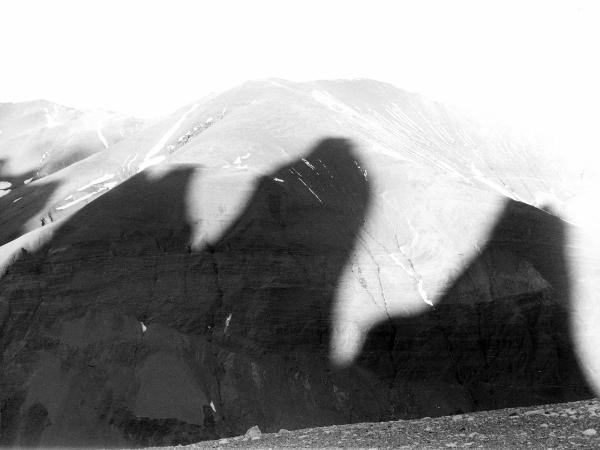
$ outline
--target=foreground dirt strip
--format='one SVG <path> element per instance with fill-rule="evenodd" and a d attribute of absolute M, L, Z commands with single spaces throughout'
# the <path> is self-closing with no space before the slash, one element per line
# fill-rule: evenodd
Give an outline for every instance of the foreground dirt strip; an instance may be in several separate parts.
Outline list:
<path fill-rule="evenodd" d="M 595 399 L 586 401 L 489 411 L 442 417 L 377 423 L 365 423 L 344 425 L 260 434 L 256 432 L 217 441 L 207 441 L 183 447 L 161 447 L 182 449 L 221 448 L 359 448 L 541 448 L 545 449 L 578 448 L 600 448 L 600 400 Z"/>

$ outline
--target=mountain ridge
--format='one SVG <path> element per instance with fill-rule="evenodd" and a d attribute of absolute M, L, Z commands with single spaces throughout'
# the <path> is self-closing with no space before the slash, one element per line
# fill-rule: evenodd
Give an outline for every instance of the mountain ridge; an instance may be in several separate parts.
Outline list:
<path fill-rule="evenodd" d="M 140 445 L 149 429 L 158 429 L 148 446 L 236 435 L 257 424 L 265 431 L 357 421 L 415 417 L 591 397 L 597 384 L 594 317 L 595 250 L 577 228 L 533 206 L 537 191 L 553 190 L 560 203 L 571 195 L 568 179 L 556 180 L 557 164 L 540 160 L 538 150 L 486 135 L 438 105 L 376 82 L 271 83 L 260 80 L 190 104 L 161 120 L 145 124 L 122 140 L 67 167 L 13 190 L 0 198 L 1 286 L 0 290 L 2 445 Z"/>

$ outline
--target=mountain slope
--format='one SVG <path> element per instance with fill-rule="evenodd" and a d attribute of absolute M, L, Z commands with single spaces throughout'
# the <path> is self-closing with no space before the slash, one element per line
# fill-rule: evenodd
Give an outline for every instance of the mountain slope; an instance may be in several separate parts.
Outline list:
<path fill-rule="evenodd" d="M 29 102 L 0 104 L 0 158 L 3 162 L 3 174 L 18 178 L 19 183 L 25 181 L 24 176 L 30 182 L 57 171 L 75 162 L 107 148 L 130 134 L 142 124 L 138 120 L 115 113 L 100 111 L 80 111 L 41 100 Z"/>
<path fill-rule="evenodd" d="M 45 211 L 48 202 L 52 201 L 54 191 L 61 184 L 56 181 L 50 181 L 51 175 L 96 153 L 103 152 L 109 147 L 135 133 L 142 125 L 142 121 L 115 113 L 100 111 L 80 111 L 41 100 L 29 102 L 0 104 L 0 205 L 2 230 L 0 234 L 0 244 L 4 244 L 25 232 L 36 228 L 53 220 L 50 210 Z"/>
<path fill-rule="evenodd" d="M 13 191 L 0 199 L 3 210 L 0 321 L 2 325 L 2 438 L 4 444 L 41 445 L 118 445 L 182 443 L 242 433 L 256 423 L 264 430 L 424 416 L 591 397 L 596 367 L 594 313 L 597 262 L 591 240 L 576 227 L 534 206 L 538 192 L 551 192 L 558 207 L 572 195 L 574 182 L 562 176 L 556 163 L 542 160 L 537 150 L 480 132 L 474 124 L 438 105 L 372 80 L 301 83 L 272 80 L 249 83 L 190 105 L 101 151 L 29 185 L 52 184 L 55 190 L 42 203 L 31 196 L 13 203 Z M 18 218 L 53 217 L 47 226 Z"/>

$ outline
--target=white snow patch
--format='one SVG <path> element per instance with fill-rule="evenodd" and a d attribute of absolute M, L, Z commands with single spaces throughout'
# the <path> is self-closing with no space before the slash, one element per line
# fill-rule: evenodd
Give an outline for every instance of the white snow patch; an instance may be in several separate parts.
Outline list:
<path fill-rule="evenodd" d="M 420 276 L 417 285 L 417 289 L 423 301 L 427 304 L 431 306 L 433 306 L 433 304 L 429 298 L 427 293 L 423 285 L 423 280 Z"/>
<path fill-rule="evenodd" d="M 299 180 L 312 194 L 320 203 L 324 203 L 322 201 L 314 191 L 300 178 L 298 178 Z"/>
<path fill-rule="evenodd" d="M 239 165 L 241 164 L 243 160 L 248 159 L 251 155 L 250 153 L 246 153 L 246 154 L 242 156 L 238 156 L 234 161 L 233 164 L 235 165 Z"/>
<path fill-rule="evenodd" d="M 6 190 L 1 190 L 0 188 L 0 197 L 2 197 L 10 193 L 11 191 L 10 189 Z"/>
<path fill-rule="evenodd" d="M 0 190 L 8 189 L 12 187 L 12 183 L 7 181 L 0 181 Z"/>
<path fill-rule="evenodd" d="M 104 184 L 102 187 L 102 189 L 110 190 L 111 189 L 115 187 L 118 183 L 119 182 L 114 181 L 113 182 L 109 182 Z"/>
<path fill-rule="evenodd" d="M 328 93 L 323 91 L 313 90 L 311 94 L 314 99 L 320 103 L 326 106 L 334 111 L 351 115 L 356 116 L 358 115 L 357 111 L 356 111 L 334 97 Z"/>
<path fill-rule="evenodd" d="M 144 323 L 140 321 L 142 332 L 143 333 L 145 333 L 147 329 L 147 327 Z"/>
<path fill-rule="evenodd" d="M 145 169 L 149 167 L 157 164 L 163 161 L 166 157 L 167 156 L 161 155 L 148 159 L 144 159 L 144 161 L 140 164 L 138 168 L 138 172 L 140 172 Z"/>
<path fill-rule="evenodd" d="M 40 159 L 40 164 L 42 164 L 49 155 L 50 154 L 50 150 L 46 151 L 42 154 L 42 155 Z"/>
<path fill-rule="evenodd" d="M 307 159 L 303 158 L 302 159 L 302 160 L 307 166 L 313 170 L 315 170 L 315 166 L 310 163 Z"/>
<path fill-rule="evenodd" d="M 246 155 L 236 157 L 232 164 L 233 165 L 227 164 L 221 167 L 226 169 L 232 167 L 239 170 L 244 170 L 248 169 L 248 165 L 244 165 L 243 166 L 242 161 L 250 157 L 252 155 L 249 153 L 244 154 Z"/>
<path fill-rule="evenodd" d="M 212 400 L 211 399 L 210 406 L 214 413 L 215 411 L 216 413 L 216 408 Z"/>
<path fill-rule="evenodd" d="M 182 114 L 175 124 L 169 129 L 149 151 L 145 156 L 143 161 L 138 168 L 138 172 L 139 172 L 150 166 L 157 164 L 163 161 L 166 157 L 155 157 L 163 148 L 167 142 L 180 127 L 187 117 L 197 108 L 198 104 L 193 104 L 189 110 Z"/>
<path fill-rule="evenodd" d="M 276 178 L 273 178 L 274 181 L 282 183 L 284 182 L 284 180 L 274 177 Z"/>
<path fill-rule="evenodd" d="M 13 201 L 12 203 L 15 203 L 21 200 L 23 197 L 20 197 L 14 200 Z"/>
<path fill-rule="evenodd" d="M 311 188 L 307 186 L 309 190 L 317 200 L 321 203 L 322 203 L 322 201 L 318 196 Z"/>
<path fill-rule="evenodd" d="M 93 196 L 100 193 L 112 189 L 119 183 L 115 181 L 116 182 L 111 182 L 105 183 L 96 190 L 72 201 L 66 204 L 56 208 L 58 210 L 62 210 L 70 207 L 80 202 L 84 201 Z M 84 188 L 80 188 L 78 191 L 83 189 L 92 185 L 92 184 L 87 184 Z M 73 198 L 72 195 L 65 199 Z M 112 178 L 111 175 L 108 179 Z M 93 183 L 94 184 L 98 183 Z"/>
<path fill-rule="evenodd" d="M 105 149 L 109 147 L 109 145 L 105 137 L 102 132 L 101 128 L 99 126 L 97 129 L 96 127 L 96 132 L 99 139 L 105 148 Z"/>
<path fill-rule="evenodd" d="M 102 176 L 79 188 L 78 187 L 78 191 L 82 191 L 94 185 L 102 183 L 111 179 L 114 177 L 114 174 L 106 174 Z"/>
<path fill-rule="evenodd" d="M 30 177 L 32 178 L 29 178 L 25 180 L 24 181 L 24 185 L 26 185 L 33 181 L 33 178 L 35 177 Z"/>
<path fill-rule="evenodd" d="M 49 108 L 44 108 L 45 111 L 46 125 L 47 128 L 53 128 L 59 125 L 60 124 L 57 120 L 58 110 L 56 106 L 53 106 L 53 110 L 52 113 L 47 109 Z"/>
<path fill-rule="evenodd" d="M 416 283 L 417 292 L 418 292 L 423 302 L 433 307 L 433 304 L 426 291 L 424 287 L 424 281 L 421 275 L 416 271 L 414 266 L 412 262 L 402 247 L 399 249 L 401 253 L 391 253 L 390 256 L 395 263 L 402 268 L 405 273 L 412 278 Z M 399 257 L 402 256 L 408 263 L 408 267 L 403 264 Z M 416 238 L 416 236 L 413 239 L 413 243 Z"/>
<path fill-rule="evenodd" d="M 59 207 L 56 207 L 56 210 L 61 210 L 66 209 L 80 202 L 84 201 L 89 198 L 96 194 L 98 192 L 93 192 L 85 195 L 73 201 Z"/>
<path fill-rule="evenodd" d="M 403 269 L 403 271 L 409 275 L 409 276 L 413 277 L 415 276 L 414 271 L 412 268 L 404 266 L 404 265 L 400 260 L 397 253 L 391 253 L 390 256 L 393 261 L 399 266 Z"/>
<path fill-rule="evenodd" d="M 232 317 L 232 313 L 230 313 L 226 319 L 225 324 L 225 329 L 227 329 L 228 328 Z"/>

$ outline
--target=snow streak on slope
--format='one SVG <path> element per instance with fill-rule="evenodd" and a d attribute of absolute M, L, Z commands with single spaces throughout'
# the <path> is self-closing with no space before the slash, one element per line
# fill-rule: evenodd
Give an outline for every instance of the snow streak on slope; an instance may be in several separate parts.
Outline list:
<path fill-rule="evenodd" d="M 343 113 L 347 114 L 351 116 L 358 116 L 359 114 L 352 108 L 348 106 L 328 93 L 323 91 L 313 90 L 312 95 L 313 99 L 326 106 L 332 110 L 339 113 Z"/>
<path fill-rule="evenodd" d="M 156 156 L 164 147 L 168 141 L 180 127 L 189 115 L 197 108 L 198 104 L 194 104 L 191 108 L 182 115 L 177 121 L 159 140 L 150 150 L 146 155 L 144 159 L 138 168 L 138 172 L 139 172 L 151 166 L 162 162 L 166 157 L 162 155 Z"/>
<path fill-rule="evenodd" d="M 61 210 L 66 209 L 91 197 L 96 194 L 96 192 L 92 192 L 85 195 L 62 206 L 56 207 L 56 210 Z"/>
<path fill-rule="evenodd" d="M 96 185 L 103 184 L 97 187 L 94 191 L 88 193 L 63 205 L 56 208 L 56 210 L 63 210 L 68 208 L 76 204 L 84 201 L 104 191 L 107 191 L 115 187 L 119 183 L 115 181 L 109 182 L 107 181 L 113 179 L 115 174 L 106 174 L 81 187 L 77 189 L 78 193 Z M 67 200 L 71 200 L 74 195 L 70 195 L 64 199 Z"/>
<path fill-rule="evenodd" d="M 421 275 L 416 271 L 414 266 L 411 260 L 406 253 L 402 247 L 400 247 L 400 255 L 408 262 L 409 266 L 408 268 L 403 264 L 397 254 L 393 253 L 390 253 L 390 256 L 394 263 L 403 269 L 404 272 L 416 281 L 416 289 L 424 303 L 430 306 L 434 306 L 426 291 L 424 287 L 424 281 Z"/>
<path fill-rule="evenodd" d="M 98 184 L 109 180 L 113 178 L 115 174 L 107 174 L 95 180 L 94 180 L 87 184 L 79 188 L 78 187 L 78 191 L 82 191 L 96 184 Z"/>
<path fill-rule="evenodd" d="M 99 139 L 102 143 L 105 148 L 108 148 L 109 145 L 100 127 L 98 127 L 97 129 L 96 127 L 96 132 Z"/>

